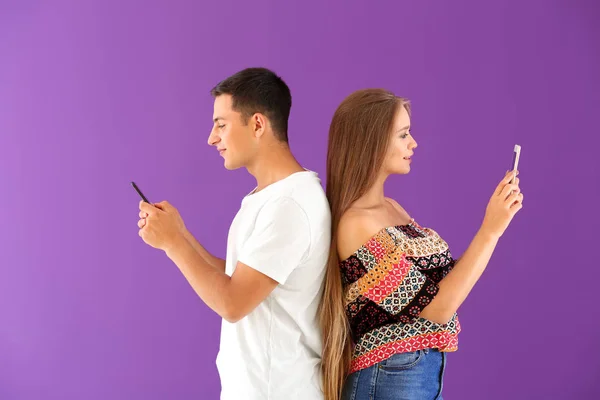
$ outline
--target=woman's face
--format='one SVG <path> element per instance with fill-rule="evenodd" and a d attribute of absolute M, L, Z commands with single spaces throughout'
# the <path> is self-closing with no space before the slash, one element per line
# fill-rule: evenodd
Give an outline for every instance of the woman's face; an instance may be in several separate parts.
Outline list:
<path fill-rule="evenodd" d="M 410 133 L 410 117 L 408 112 L 404 106 L 401 106 L 396 114 L 391 134 L 392 135 L 384 164 L 384 169 L 387 174 L 409 174 L 411 167 L 412 157 L 417 146 L 416 142 Z"/>

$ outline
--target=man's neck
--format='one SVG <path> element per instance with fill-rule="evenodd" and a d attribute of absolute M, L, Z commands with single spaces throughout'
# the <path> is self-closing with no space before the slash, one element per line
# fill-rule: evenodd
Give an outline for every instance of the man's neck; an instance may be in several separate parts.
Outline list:
<path fill-rule="evenodd" d="M 248 172 L 255 177 L 257 183 L 257 187 L 254 192 L 255 193 L 274 183 L 287 177 L 294 173 L 301 172 L 305 170 L 297 161 L 292 154 L 288 147 L 278 146 L 273 146 L 257 157 L 255 161 L 251 165 L 247 167 Z"/>

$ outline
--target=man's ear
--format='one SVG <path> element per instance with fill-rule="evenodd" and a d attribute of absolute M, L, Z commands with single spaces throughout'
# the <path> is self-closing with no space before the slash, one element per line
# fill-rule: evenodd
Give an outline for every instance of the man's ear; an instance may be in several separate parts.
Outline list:
<path fill-rule="evenodd" d="M 253 131 L 256 138 L 260 138 L 265 133 L 268 122 L 268 121 L 265 115 L 261 113 L 255 113 L 251 118 L 250 124 L 251 122 L 253 130 Z"/>

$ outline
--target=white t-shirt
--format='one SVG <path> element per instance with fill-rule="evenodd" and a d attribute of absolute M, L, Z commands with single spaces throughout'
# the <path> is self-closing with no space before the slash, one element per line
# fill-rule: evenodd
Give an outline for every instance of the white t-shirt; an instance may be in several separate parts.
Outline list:
<path fill-rule="evenodd" d="M 323 398 L 321 380 L 321 336 L 318 322 L 317 309 L 321 297 L 330 243 L 330 208 L 316 172 L 302 171 L 291 175 L 268 186 L 259 192 L 246 196 L 230 228 L 227 245 L 226 273 L 232 276 L 238 261 L 276 280 L 279 284 L 268 297 L 244 318 L 233 324 L 223 320 L 217 365 L 222 385 L 221 400 L 318 400 Z"/>

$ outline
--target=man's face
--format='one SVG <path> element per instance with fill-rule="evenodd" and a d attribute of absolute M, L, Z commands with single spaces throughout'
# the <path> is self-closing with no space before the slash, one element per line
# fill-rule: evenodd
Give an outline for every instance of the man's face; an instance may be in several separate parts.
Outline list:
<path fill-rule="evenodd" d="M 252 127 L 248 122 L 243 120 L 242 114 L 232 109 L 233 100 L 231 95 L 224 94 L 216 97 L 214 102 L 213 123 L 213 127 L 209 136 L 208 144 L 216 147 L 220 154 L 224 159 L 224 164 L 225 168 L 232 170 L 247 166 L 253 157 L 257 149 L 257 145 Z"/>

